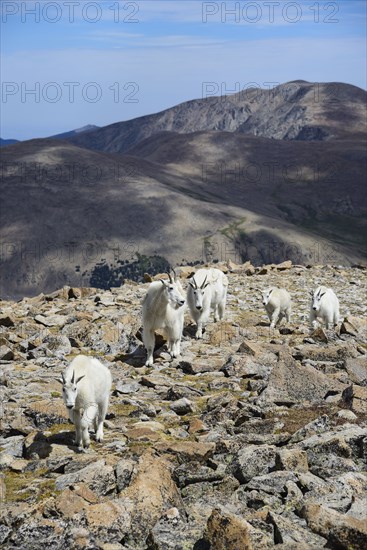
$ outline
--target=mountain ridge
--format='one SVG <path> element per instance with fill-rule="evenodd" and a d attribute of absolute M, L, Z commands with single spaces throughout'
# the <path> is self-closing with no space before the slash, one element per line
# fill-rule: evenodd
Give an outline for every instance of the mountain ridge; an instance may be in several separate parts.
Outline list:
<path fill-rule="evenodd" d="M 11 145 L 17 143 L 19 143 L 19 140 L 11 139 L 6 139 L 0 138 L 0 148 L 3 147 Z"/>
<path fill-rule="evenodd" d="M 226 131 L 234 131 L 278 139 L 322 140 L 329 139 L 347 139 L 358 135 L 362 138 L 366 129 L 365 110 L 366 92 L 356 86 L 340 83 L 307 83 L 291 82 L 277 86 L 274 90 L 250 89 L 228 96 L 203 98 L 184 102 L 154 114 L 112 124 L 91 132 L 84 136 L 76 136 L 69 139 L 72 143 L 93 149 L 121 153 L 126 152 L 140 141 L 162 131 L 175 131 L 182 133 L 213 130 Z M 351 127 L 345 128 L 346 119 Z M 301 104 L 295 109 L 296 102 Z"/>
<path fill-rule="evenodd" d="M 367 198 L 365 191 L 366 154 L 364 127 L 365 120 L 360 101 L 350 106 L 351 91 L 362 99 L 366 93 L 346 85 L 339 91 L 340 99 L 323 103 L 311 101 L 316 85 L 303 83 L 296 88 L 286 85 L 270 105 L 273 118 L 266 116 L 253 96 L 252 120 L 241 103 L 228 99 L 236 108 L 233 114 L 227 103 L 214 98 L 189 102 L 159 114 L 135 119 L 122 132 L 120 123 L 104 128 L 88 131 L 70 139 L 48 138 L 29 140 L 2 149 L 2 242 L 1 257 L 3 272 L 1 295 L 17 297 L 34 293 L 41 288 L 50 291 L 68 282 L 77 286 L 88 286 L 96 270 L 106 276 L 103 285 L 108 283 L 110 273 L 123 275 L 130 272 L 122 266 L 132 263 L 135 273 L 154 257 L 163 265 L 215 260 L 252 261 L 256 266 L 290 259 L 295 263 L 331 263 L 335 265 L 352 265 L 366 261 Z M 231 129 L 197 130 L 201 125 L 216 126 L 220 121 Z M 296 131 L 295 120 L 297 108 L 306 123 Z M 318 117 L 319 126 L 310 126 L 308 108 Z M 259 128 L 259 134 L 277 131 L 282 139 L 267 135 L 255 135 L 250 129 Z M 245 121 L 235 117 L 239 104 Z M 314 128 L 322 129 L 327 135 L 315 133 Z M 320 85 L 321 94 L 332 93 Z M 349 127 L 344 123 L 347 114 L 351 121 Z M 284 102 L 286 92 L 293 101 Z M 347 112 L 354 109 L 354 119 Z M 168 126 L 177 130 L 164 130 Z"/>

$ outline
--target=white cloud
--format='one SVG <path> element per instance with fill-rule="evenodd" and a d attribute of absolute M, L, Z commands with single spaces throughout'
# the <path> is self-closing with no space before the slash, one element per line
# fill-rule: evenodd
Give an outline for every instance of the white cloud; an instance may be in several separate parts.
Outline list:
<path fill-rule="evenodd" d="M 93 41 L 102 42 L 110 47 L 111 45 L 119 48 L 128 47 L 132 49 L 142 48 L 191 47 L 197 47 L 219 45 L 224 44 L 227 40 L 214 37 L 206 37 L 198 35 L 178 35 L 170 34 L 159 36 L 148 36 L 136 33 L 135 34 L 107 31 L 97 31 L 93 33 L 89 33 L 88 36 L 82 37 L 88 45 L 88 48 L 93 47 Z"/>

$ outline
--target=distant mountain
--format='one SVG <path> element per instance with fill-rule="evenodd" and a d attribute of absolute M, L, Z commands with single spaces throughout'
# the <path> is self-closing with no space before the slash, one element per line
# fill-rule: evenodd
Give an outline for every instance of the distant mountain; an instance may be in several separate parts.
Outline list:
<path fill-rule="evenodd" d="M 64 139 L 71 138 L 75 136 L 95 130 L 99 129 L 99 127 L 95 125 L 86 125 L 86 126 L 70 131 L 55 135 L 50 137 L 49 139 Z M 0 147 L 3 147 L 17 143 L 19 143 L 19 140 L 9 139 L 4 139 L 0 138 Z"/>
<path fill-rule="evenodd" d="M 19 142 L 18 140 L 12 139 L 6 139 L 0 138 L 0 147 L 3 147 L 14 144 Z"/>
<path fill-rule="evenodd" d="M 95 130 L 99 129 L 99 127 L 95 125 L 90 125 L 90 124 L 77 129 L 52 136 L 51 135 L 49 139 L 62 139 L 71 138 L 75 136 Z"/>
<path fill-rule="evenodd" d="M 230 96 L 214 97 L 189 101 L 155 114 L 109 125 L 69 139 L 74 144 L 95 150 L 116 153 L 124 153 L 143 140 L 162 132 L 174 132 L 186 134 L 198 131 L 225 131 L 242 133 L 275 139 L 309 141 L 326 141 L 332 139 L 351 139 L 362 138 L 366 131 L 366 92 L 358 87 L 342 83 L 311 83 L 303 81 L 295 81 L 280 85 L 272 90 L 249 89 Z"/>
<path fill-rule="evenodd" d="M 93 282 L 119 281 L 154 263 L 159 266 L 230 259 L 237 262 L 249 259 L 256 265 L 291 259 L 294 263 L 348 265 L 367 261 L 367 196 L 365 187 L 366 149 L 365 91 L 341 83 L 331 96 L 332 85 L 297 82 L 282 86 L 258 98 L 231 97 L 192 101 L 157 114 L 93 130 L 76 133 L 70 138 L 29 140 L 2 149 L 1 203 L 2 273 L 0 297 L 17 297 L 55 289 L 65 284 L 87 286 Z"/>

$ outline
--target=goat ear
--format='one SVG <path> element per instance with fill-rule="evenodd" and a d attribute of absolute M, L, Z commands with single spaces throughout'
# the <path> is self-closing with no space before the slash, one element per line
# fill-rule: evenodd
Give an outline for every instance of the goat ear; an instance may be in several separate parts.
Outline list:
<path fill-rule="evenodd" d="M 165 286 L 166 286 L 167 282 L 163 279 L 159 279 L 161 283 Z"/>
<path fill-rule="evenodd" d="M 196 287 L 195 286 L 193 282 L 191 281 L 189 281 L 189 285 L 195 290 Z"/>
<path fill-rule="evenodd" d="M 325 294 L 325 292 L 320 295 L 320 300 Z"/>
<path fill-rule="evenodd" d="M 205 284 L 203 288 L 205 289 L 208 285 L 209 286 L 210 283 L 209 282 Z"/>
<path fill-rule="evenodd" d="M 84 375 L 83 375 L 77 379 L 75 383 L 76 384 L 77 384 L 86 376 Z"/>
<path fill-rule="evenodd" d="M 58 378 L 56 379 L 60 384 L 64 385 L 64 382 L 62 378 Z"/>

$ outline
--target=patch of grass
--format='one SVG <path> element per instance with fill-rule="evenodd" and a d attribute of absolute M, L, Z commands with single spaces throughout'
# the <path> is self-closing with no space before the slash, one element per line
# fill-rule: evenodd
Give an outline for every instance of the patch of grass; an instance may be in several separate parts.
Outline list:
<path fill-rule="evenodd" d="M 181 378 L 179 380 L 180 384 L 182 383 L 187 384 L 191 389 L 191 387 L 195 387 L 195 385 L 201 385 L 197 383 L 200 381 L 198 380 L 197 375 L 191 374 L 186 374 Z"/>
<path fill-rule="evenodd" d="M 332 411 L 328 408 L 324 406 L 314 406 L 307 408 L 290 408 L 281 415 L 280 420 L 284 425 L 281 430 L 282 433 L 287 432 L 292 435 L 293 434 L 300 429 L 320 416 L 326 414 L 330 414 Z M 274 417 L 279 417 L 279 413 L 271 412 L 264 417 L 267 419 L 274 419 Z"/>
<path fill-rule="evenodd" d="M 40 469 L 33 472 L 24 472 L 20 473 L 12 472 L 6 472 L 5 475 L 4 480 L 6 488 L 6 501 L 11 502 L 18 502 L 27 501 L 35 496 L 35 487 L 32 491 L 30 488 L 32 481 L 44 475 L 48 471 L 45 469 Z"/>
<path fill-rule="evenodd" d="M 38 502 L 43 501 L 60 493 L 60 491 L 55 490 L 55 479 L 48 479 L 43 482 L 38 486 L 39 492 L 36 501 Z"/>
<path fill-rule="evenodd" d="M 174 417 L 167 419 L 169 418 L 161 418 L 158 416 L 153 420 L 159 422 L 164 425 L 165 430 L 179 428 L 181 424 L 181 418 L 174 418 Z M 158 433 L 161 435 L 164 433 L 160 432 Z"/>
<path fill-rule="evenodd" d="M 200 414 L 206 411 L 207 409 L 208 396 L 203 396 L 203 397 L 199 397 L 195 402 L 195 412 L 196 414 Z"/>
<path fill-rule="evenodd" d="M 73 424 L 69 423 L 56 423 L 54 424 L 48 428 L 47 427 L 47 432 L 51 432 L 52 435 L 59 433 L 63 431 L 69 431 L 73 429 Z"/>
<path fill-rule="evenodd" d="M 51 397 L 55 398 L 59 398 L 61 397 L 61 393 L 56 391 L 52 391 L 51 393 Z"/>
<path fill-rule="evenodd" d="M 134 441 L 132 442 L 127 444 L 127 446 L 131 452 L 135 455 L 135 454 L 139 456 L 144 453 L 147 449 L 153 447 L 155 443 L 156 442 L 148 441 Z"/>
<path fill-rule="evenodd" d="M 128 404 L 116 403 L 111 406 L 111 412 L 112 412 L 117 416 L 127 417 L 131 415 L 134 412 L 138 411 L 139 409 L 138 407 Z"/>
<path fill-rule="evenodd" d="M 33 493 L 32 491 L 26 490 L 26 488 L 29 484 L 29 482 L 32 478 L 34 474 L 18 474 L 14 472 L 7 472 L 4 479 L 6 490 L 6 502 L 17 502 L 26 501 L 32 497 Z"/>

